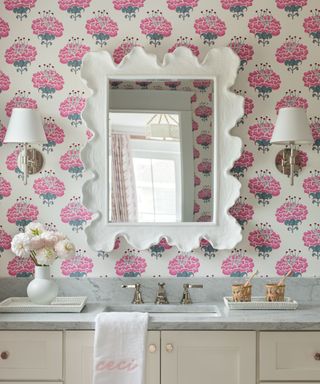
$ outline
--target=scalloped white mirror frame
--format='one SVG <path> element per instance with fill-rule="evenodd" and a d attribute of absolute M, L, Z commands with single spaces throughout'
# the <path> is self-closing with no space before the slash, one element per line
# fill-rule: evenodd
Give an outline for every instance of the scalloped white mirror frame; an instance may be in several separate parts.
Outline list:
<path fill-rule="evenodd" d="M 230 131 L 243 114 L 243 97 L 232 93 L 229 89 L 235 82 L 240 61 L 238 57 L 229 47 L 221 48 L 212 48 L 201 63 L 188 48 L 180 47 L 173 52 L 165 55 L 162 63 L 158 62 L 156 55 L 146 53 L 142 47 L 135 47 L 123 60 L 120 65 L 115 65 L 111 55 L 106 51 L 90 52 L 84 57 L 81 70 L 81 77 L 92 93 L 88 100 L 82 116 L 88 128 L 95 134 L 82 150 L 81 157 L 87 170 L 93 172 L 93 177 L 83 184 L 83 204 L 96 215 L 86 230 L 87 240 L 90 247 L 97 251 L 109 251 L 113 249 L 116 236 L 123 235 L 130 244 L 138 249 L 146 249 L 155 244 L 163 237 L 167 238 L 168 242 L 187 252 L 198 247 L 201 237 L 209 240 L 216 249 L 232 249 L 242 238 L 240 224 L 227 212 L 239 196 L 241 183 L 229 173 L 234 161 L 240 156 L 242 144 L 240 138 L 229 135 Z M 214 84 L 213 145 L 213 194 L 214 198 L 213 211 L 213 222 L 163 223 L 114 223 L 108 222 L 107 206 L 108 196 L 108 157 L 105 152 L 108 147 L 108 127 L 107 114 L 109 79 L 125 80 L 152 79 L 171 79 L 212 79 Z"/>

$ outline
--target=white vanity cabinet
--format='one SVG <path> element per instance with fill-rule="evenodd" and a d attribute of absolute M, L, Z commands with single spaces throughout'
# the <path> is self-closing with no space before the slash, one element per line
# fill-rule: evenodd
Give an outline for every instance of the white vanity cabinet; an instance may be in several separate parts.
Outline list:
<path fill-rule="evenodd" d="M 255 332 L 189 331 L 167 331 L 157 332 L 148 331 L 146 370 L 146 384 L 193 384 L 197 382 L 204 384 L 220 383 L 227 384 L 256 384 L 255 361 L 255 353 L 256 349 Z M 94 331 L 71 331 L 66 333 L 66 384 L 90 384 L 92 375 L 92 359 Z"/>

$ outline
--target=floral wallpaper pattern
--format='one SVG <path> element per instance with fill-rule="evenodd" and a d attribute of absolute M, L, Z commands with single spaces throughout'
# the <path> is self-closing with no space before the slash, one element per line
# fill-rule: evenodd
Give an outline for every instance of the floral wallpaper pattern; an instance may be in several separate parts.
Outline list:
<path fill-rule="evenodd" d="M 283 275 L 291 268 L 296 276 L 320 276 L 320 117 L 319 113 L 320 85 L 320 9 L 318 0 L 138 0 L 4 0 L 0 5 L 0 268 L 0 276 L 27 277 L 34 273 L 32 263 L 15 257 L 10 250 L 10 238 L 33 220 L 39 220 L 52 228 L 58 228 L 67 233 L 77 245 L 77 253 L 73 259 L 55 264 L 52 271 L 55 276 L 85 277 L 104 276 L 135 276 L 139 277 L 166 276 L 245 276 L 257 267 L 263 276 Z M 149 52 L 156 53 L 159 58 L 179 46 L 188 46 L 201 61 L 210 47 L 229 46 L 239 55 L 241 62 L 234 92 L 245 96 L 245 114 L 234 129 L 233 134 L 241 137 L 244 144 L 242 156 L 234 163 L 231 173 L 242 183 L 241 196 L 230 211 L 243 228 L 243 241 L 233 250 L 217 251 L 205 238 L 200 241 L 199 248 L 187 254 L 179 251 L 164 239 L 147 250 L 135 250 L 122 238 L 116 239 L 113 252 L 93 252 L 87 245 L 84 230 L 92 218 L 92 214 L 81 204 L 81 186 L 88 176 L 80 158 L 80 150 L 92 136 L 92 131 L 82 123 L 81 116 L 89 93 L 81 81 L 79 72 L 83 56 L 90 50 L 108 49 L 117 64 L 136 45 L 142 46 Z M 278 109 L 285 106 L 307 107 L 314 144 L 299 148 L 299 161 L 305 167 L 292 188 L 287 177 L 279 173 L 274 164 L 279 147 L 269 145 Z M 45 166 L 41 173 L 29 178 L 28 186 L 23 186 L 21 172 L 16 163 L 21 146 L 2 143 L 13 107 L 39 108 L 44 118 L 44 127 L 49 142 L 40 148 L 45 156 Z M 211 144 L 211 136 L 206 132 L 199 132 L 194 150 L 195 158 Z M 203 201 L 211 199 L 211 189 L 203 187 L 199 196 Z M 211 165 L 202 160 L 201 171 L 207 173 Z M 199 119 L 208 112 L 204 108 L 198 112 Z M 195 121 L 194 130 L 199 129 Z"/>

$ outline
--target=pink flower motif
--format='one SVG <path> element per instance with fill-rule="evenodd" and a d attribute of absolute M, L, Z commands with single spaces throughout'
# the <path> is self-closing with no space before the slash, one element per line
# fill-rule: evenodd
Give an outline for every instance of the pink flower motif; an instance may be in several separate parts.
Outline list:
<path fill-rule="evenodd" d="M 22 173 L 18 167 L 17 160 L 20 153 L 20 149 L 18 146 L 12 153 L 7 156 L 6 163 L 7 169 L 11 171 L 14 171 L 19 174 L 18 175 Z"/>
<path fill-rule="evenodd" d="M 256 11 L 257 16 L 250 19 L 248 25 L 249 31 L 255 35 L 258 39 L 258 43 L 264 46 L 270 43 L 271 37 L 279 35 L 281 30 L 281 26 L 280 22 L 273 17 L 270 11 L 266 9 L 264 10 Z"/>
<path fill-rule="evenodd" d="M 84 108 L 86 103 L 86 98 L 82 97 L 79 91 L 72 91 L 66 99 L 62 102 L 61 103 L 59 109 L 60 115 L 67 118 L 71 121 L 71 125 L 76 127 L 81 124 L 82 124 L 81 114 Z"/>
<path fill-rule="evenodd" d="M 112 37 L 117 36 L 118 32 L 118 26 L 116 22 L 109 17 L 105 11 L 98 11 L 97 13 L 93 12 L 94 16 L 93 18 L 87 20 L 86 25 L 86 29 L 88 34 L 92 36 L 95 40 L 96 44 L 102 47 L 107 45 L 107 41 Z"/>
<path fill-rule="evenodd" d="M 294 71 L 299 69 L 299 65 L 306 59 L 308 54 L 308 50 L 307 46 L 301 43 L 301 38 L 289 36 L 283 44 L 277 49 L 276 54 L 276 58 L 279 63 L 284 63 L 287 67 L 288 71 L 294 72 Z"/>
<path fill-rule="evenodd" d="M 199 186 L 201 184 L 201 180 L 200 177 L 196 176 L 194 176 L 194 186 Z"/>
<path fill-rule="evenodd" d="M 9 197 L 11 194 L 12 188 L 10 182 L 3 178 L 0 173 L 0 200 L 1 200 L 5 197 Z"/>
<path fill-rule="evenodd" d="M 283 223 L 287 226 L 288 231 L 294 232 L 294 231 L 299 229 L 299 224 L 301 224 L 303 220 L 307 219 L 308 211 L 306 205 L 300 203 L 301 198 L 300 200 L 295 197 L 289 197 L 285 200 L 287 201 L 279 207 L 276 212 L 276 218 L 278 222 Z"/>
<path fill-rule="evenodd" d="M 197 122 L 193 120 L 192 123 L 192 131 L 194 132 L 198 130 L 199 128 L 199 124 Z"/>
<path fill-rule="evenodd" d="M 198 198 L 204 201 L 204 203 L 208 203 L 211 200 L 212 194 L 211 188 L 209 186 L 205 186 L 205 187 L 201 189 L 198 193 Z M 193 212 L 196 213 L 198 212 Z M 200 210 L 200 207 L 199 208 Z"/>
<path fill-rule="evenodd" d="M 117 237 L 115 240 L 114 246 L 113 249 L 114 251 L 118 249 L 120 249 L 121 241 L 120 237 Z"/>
<path fill-rule="evenodd" d="M 27 67 L 31 64 L 31 62 L 35 60 L 37 55 L 37 51 L 35 47 L 29 44 L 29 41 L 24 38 L 17 38 L 12 46 L 9 47 L 5 52 L 5 59 L 8 64 L 13 64 L 17 71 L 21 73 L 21 74 L 25 71 L 27 71 Z"/>
<path fill-rule="evenodd" d="M 320 225 L 315 223 L 316 224 L 310 225 L 310 229 L 308 231 L 304 232 L 303 237 L 304 245 L 308 247 L 310 251 L 311 249 L 312 251 L 312 256 L 317 258 L 318 260 L 320 257 Z"/>
<path fill-rule="evenodd" d="M 170 10 L 174 10 L 179 14 L 179 18 L 182 18 L 184 21 L 186 17 L 190 17 L 190 13 L 198 4 L 198 0 L 167 0 L 167 5 Z"/>
<path fill-rule="evenodd" d="M 75 256 L 69 259 L 63 260 L 61 264 L 61 271 L 64 276 L 74 277 L 78 278 L 81 277 L 85 277 L 90 273 L 92 272 L 94 265 L 92 259 L 86 256 L 85 255 L 85 251 L 77 250 Z"/>
<path fill-rule="evenodd" d="M 212 109 L 208 104 L 204 103 L 200 103 L 200 104 L 194 111 L 195 115 L 199 117 L 203 121 L 207 121 L 210 116 L 212 115 Z"/>
<path fill-rule="evenodd" d="M 34 34 L 41 40 L 41 44 L 47 47 L 51 45 L 53 41 L 57 37 L 62 37 L 64 29 L 63 25 L 54 15 L 51 11 L 44 11 L 41 17 L 33 20 L 32 23 L 32 29 Z"/>
<path fill-rule="evenodd" d="M 13 223 L 18 227 L 20 231 L 23 231 L 26 225 L 33 221 L 37 220 L 39 212 L 37 207 L 29 202 L 32 200 L 27 198 L 19 197 L 16 202 L 12 207 L 8 209 L 7 214 L 7 218 L 9 223 Z"/>
<path fill-rule="evenodd" d="M 216 16 L 216 13 L 211 10 L 207 10 L 205 11 L 201 11 L 202 17 L 196 19 L 194 24 L 195 32 L 200 35 L 203 40 L 204 44 L 211 46 L 215 44 L 215 40 L 219 37 L 224 36 L 226 31 L 226 27 L 225 22 Z"/>
<path fill-rule="evenodd" d="M 320 46 L 320 12 L 317 8 L 315 11 L 311 10 L 311 16 L 304 19 L 303 27 L 304 27 L 305 32 L 309 34 L 313 39 L 313 43 L 315 43 Z"/>
<path fill-rule="evenodd" d="M 179 254 L 169 261 L 168 267 L 170 275 L 178 277 L 188 277 L 192 276 L 199 271 L 200 263 L 199 259 L 196 257 L 191 255 L 183 254 Z"/>
<path fill-rule="evenodd" d="M 60 161 L 59 162 L 61 169 L 68 171 L 73 176 L 71 177 L 76 179 L 76 180 L 80 177 L 82 177 L 82 175 L 84 168 L 83 164 L 80 158 L 80 145 L 78 144 L 72 144 L 69 148 L 69 149 L 65 154 L 60 157 Z"/>
<path fill-rule="evenodd" d="M 211 80 L 197 80 L 193 81 L 193 86 L 199 90 L 201 92 L 207 92 L 207 91 L 212 85 L 212 84 Z"/>
<path fill-rule="evenodd" d="M 281 241 L 280 236 L 276 232 L 272 230 L 270 225 L 261 223 L 260 225 L 256 225 L 257 229 L 249 233 L 248 239 L 251 246 L 253 246 L 258 252 L 258 256 L 265 258 L 269 256 L 271 251 L 280 247 Z"/>
<path fill-rule="evenodd" d="M 0 94 L 4 91 L 8 90 L 10 87 L 10 83 L 11 83 L 9 78 L 5 73 L 0 70 Z"/>
<path fill-rule="evenodd" d="M 4 230 L 3 229 L 1 225 L 0 227 L 0 253 L 4 252 L 6 250 L 10 250 L 11 248 L 11 243 L 12 239 L 10 235 Z"/>
<path fill-rule="evenodd" d="M 261 117 L 258 119 L 256 119 L 256 124 L 249 126 L 248 134 L 250 139 L 250 140 L 254 141 L 255 144 L 258 145 L 258 150 L 263 152 L 264 153 L 268 151 L 271 144 L 270 145 L 270 140 L 271 140 L 274 128 L 274 125 L 269 118 L 265 117 Z"/>
<path fill-rule="evenodd" d="M 200 212 L 200 205 L 196 203 L 194 203 L 194 207 L 193 212 L 195 214 Z M 211 190 L 210 192 L 210 199 L 211 197 Z"/>
<path fill-rule="evenodd" d="M 310 91 L 312 91 L 312 96 L 317 98 L 319 101 L 320 97 L 320 66 L 319 64 L 315 64 L 314 66 L 310 65 L 311 69 L 308 71 L 304 72 L 303 81 L 304 81 L 304 85 L 309 88 Z"/>
<path fill-rule="evenodd" d="M 196 140 L 197 144 L 201 145 L 203 149 L 208 149 L 212 142 L 212 135 L 208 133 L 203 133 L 198 136 L 197 136 Z"/>
<path fill-rule="evenodd" d="M 239 18 L 244 16 L 244 11 L 246 11 L 250 5 L 251 7 L 253 3 L 253 0 L 220 0 L 223 9 L 228 10 L 232 13 L 233 13 L 233 17 L 236 17 L 239 21 Z"/>
<path fill-rule="evenodd" d="M 248 79 L 250 86 L 254 88 L 258 93 L 258 97 L 262 97 L 263 101 L 264 100 L 269 97 L 272 91 L 280 88 L 281 80 L 279 75 L 271 69 L 271 66 L 267 64 L 260 64 L 258 67 L 256 64 L 256 70 L 250 73 Z"/>
<path fill-rule="evenodd" d="M 86 8 L 90 6 L 90 4 L 91 0 L 58 0 L 59 8 L 62 10 L 67 11 L 68 14 L 70 14 L 70 18 L 74 20 L 77 20 L 77 18 L 81 18 L 82 11 L 83 13 L 85 9 Z"/>
<path fill-rule="evenodd" d="M 170 250 L 172 247 L 173 246 L 169 245 L 166 239 L 167 238 L 160 238 L 162 239 L 158 242 L 160 243 L 155 244 L 150 247 L 151 256 L 156 258 L 157 259 L 161 257 L 166 250 Z"/>
<path fill-rule="evenodd" d="M 266 170 L 267 171 L 256 172 L 257 177 L 250 179 L 248 186 L 251 193 L 255 195 L 258 199 L 258 203 L 264 206 L 268 204 L 271 199 L 275 196 L 279 196 L 281 189 L 280 183 L 270 175 L 272 174 Z"/>
<path fill-rule="evenodd" d="M 0 38 L 3 38 L 8 36 L 9 35 L 9 31 L 10 31 L 9 25 L 6 21 L 1 18 L 0 19 Z"/>
<path fill-rule="evenodd" d="M 125 18 L 129 19 L 130 20 L 135 17 L 136 17 L 136 12 L 140 10 L 139 9 L 143 7 L 144 5 L 145 0 L 113 0 L 113 5 L 116 10 L 120 10 L 125 14 Z"/>
<path fill-rule="evenodd" d="M 211 172 L 212 164 L 211 165 L 211 160 L 205 160 L 200 163 L 199 163 L 197 167 L 198 171 L 204 175 L 205 176 L 210 176 Z"/>
<path fill-rule="evenodd" d="M 253 46 L 246 43 L 246 38 L 238 37 L 234 37 L 229 44 L 229 47 L 239 56 L 240 60 L 240 70 L 244 70 L 245 65 L 249 62 L 248 61 L 252 60 L 254 53 Z"/>
<path fill-rule="evenodd" d="M 29 277 L 34 275 L 35 265 L 33 261 L 29 258 L 23 258 L 16 256 L 11 260 L 10 260 L 7 266 L 7 270 L 9 275 L 15 277 Z"/>
<path fill-rule="evenodd" d="M 308 267 L 308 263 L 306 258 L 300 256 L 302 251 L 298 251 L 289 249 L 281 259 L 277 261 L 275 268 L 278 275 L 283 276 L 287 274 L 287 273 L 291 271 L 293 273 L 289 276 L 291 277 L 299 277 L 306 271 Z"/>
<path fill-rule="evenodd" d="M 94 135 L 92 131 L 88 129 L 86 132 L 87 140 L 90 141 L 92 139 Z"/>
<path fill-rule="evenodd" d="M 237 125 L 237 126 L 241 126 L 239 125 L 244 124 L 245 120 L 248 116 L 248 115 L 252 114 L 254 107 L 254 103 L 252 99 L 247 96 L 246 91 L 236 90 L 235 89 L 235 93 L 244 97 L 244 114 L 241 119 L 238 120 Z"/>
<path fill-rule="evenodd" d="M 284 9 L 287 13 L 288 17 L 291 17 L 292 19 L 296 16 L 299 16 L 299 11 L 303 9 L 301 8 L 306 5 L 308 0 L 276 0 L 276 4 L 279 9 Z"/>
<path fill-rule="evenodd" d="M 116 273 L 118 276 L 127 277 L 141 277 L 141 276 L 145 271 L 147 267 L 147 265 L 146 261 L 143 257 L 135 255 L 135 251 L 127 250 L 124 254 L 121 258 L 121 259 L 116 262 L 115 267 Z"/>
<path fill-rule="evenodd" d="M 316 117 L 311 118 L 310 121 L 311 122 L 310 126 L 312 134 L 314 141 L 312 149 L 317 151 L 317 153 L 320 153 L 320 118 L 315 116 Z M 1 138 L 0 140 L 1 142 Z"/>
<path fill-rule="evenodd" d="M 162 12 L 156 11 L 152 11 L 151 13 L 147 11 L 148 17 L 143 19 L 140 24 L 140 29 L 142 34 L 146 35 L 149 39 L 149 43 L 156 47 L 161 44 L 161 40 L 165 37 L 171 36 L 172 27 L 171 23 L 162 15 Z"/>
<path fill-rule="evenodd" d="M 221 267 L 223 274 L 232 277 L 244 277 L 249 273 L 253 271 L 254 265 L 253 259 L 247 256 L 246 257 L 246 252 L 241 249 L 234 249 L 231 254 L 227 258 L 223 260 Z"/>
<path fill-rule="evenodd" d="M 63 197 L 65 189 L 64 183 L 55 176 L 54 177 L 54 172 L 50 171 L 45 171 L 42 177 L 35 180 L 33 186 L 34 192 L 40 196 L 43 200 L 43 204 L 47 204 L 49 208 L 49 206 L 54 204 L 54 200 L 58 197 Z"/>
<path fill-rule="evenodd" d="M 49 65 L 40 66 L 40 71 L 33 74 L 32 79 L 33 86 L 40 92 L 42 97 L 47 99 L 51 99 L 54 93 L 59 90 L 63 90 L 64 81 L 63 77 L 58 73 L 56 71 L 53 66 Z"/>
<path fill-rule="evenodd" d="M 254 162 L 254 157 L 252 152 L 245 150 L 244 150 L 241 155 L 239 159 L 235 161 L 233 166 L 231 170 L 230 171 L 233 175 L 239 179 L 240 177 L 244 177 L 244 172 L 248 170 L 253 164 Z"/>
<path fill-rule="evenodd" d="M 310 176 L 304 180 L 303 185 L 304 192 L 308 194 L 311 199 L 312 197 L 312 203 L 318 206 L 320 206 L 320 172 L 316 170 L 315 172 L 310 171 Z"/>
<path fill-rule="evenodd" d="M 69 224 L 72 228 L 72 230 L 78 232 L 79 230 L 83 230 L 84 226 L 92 217 L 92 215 L 90 211 L 80 203 L 80 198 L 73 197 L 67 205 L 61 210 L 60 217 L 62 222 Z"/>
<path fill-rule="evenodd" d="M 0 147 L 2 146 L 7 130 L 7 129 L 1 122 L 0 120 Z"/>
<path fill-rule="evenodd" d="M 194 159 L 198 159 L 200 157 L 200 153 L 198 149 L 194 148 L 193 149 L 193 157 Z"/>
<path fill-rule="evenodd" d="M 47 153 L 52 152 L 54 146 L 55 148 L 56 144 L 60 144 L 64 142 L 64 138 L 65 136 L 64 132 L 55 122 L 55 120 L 50 117 L 51 118 L 44 118 L 44 125 L 43 125 L 46 136 L 48 143 L 44 144 L 43 145 L 43 150 L 47 151 Z"/>
<path fill-rule="evenodd" d="M 31 8 L 35 7 L 36 1 L 37 0 L 4 0 L 4 3 L 6 10 L 13 11 L 13 12 L 16 16 L 16 18 L 22 20 L 22 19 L 27 17 L 27 15 L 31 10 Z"/>
<path fill-rule="evenodd" d="M 126 37 L 120 45 L 114 50 L 113 55 L 114 62 L 117 64 L 119 64 L 126 55 L 131 52 L 132 49 L 137 46 L 142 46 L 136 42 L 139 40 L 137 39 Z"/>
<path fill-rule="evenodd" d="M 172 47 L 168 49 L 169 54 L 170 53 L 174 52 L 176 48 L 181 47 L 185 47 L 189 48 L 196 57 L 199 56 L 200 52 L 198 47 L 196 45 L 192 44 L 192 38 L 184 37 L 180 37 L 177 41 Z"/>
<path fill-rule="evenodd" d="M 18 91 L 12 99 L 7 102 L 5 108 L 6 114 L 9 118 L 11 115 L 13 107 L 14 108 L 22 108 L 37 109 L 37 101 L 29 97 L 28 98 L 29 94 L 23 91 Z"/>
<path fill-rule="evenodd" d="M 276 105 L 276 112 L 278 113 L 280 108 L 290 107 L 294 107 L 307 109 L 308 107 L 308 101 L 300 96 L 301 92 L 301 91 L 298 92 L 294 90 L 289 90 L 282 99 L 277 102 Z"/>
<path fill-rule="evenodd" d="M 86 53 L 90 51 L 90 47 L 84 44 L 83 43 L 84 39 L 72 37 L 68 41 L 68 42 L 59 52 L 59 58 L 61 63 L 66 64 L 70 67 L 71 72 L 77 73 L 80 69 L 82 62 L 83 57 Z"/>
<path fill-rule="evenodd" d="M 248 221 L 252 219 L 254 214 L 253 206 L 247 203 L 246 200 L 248 199 L 244 198 L 244 199 L 240 197 L 233 206 L 229 210 L 230 215 L 234 217 L 244 230 L 244 225 L 248 223 Z"/>

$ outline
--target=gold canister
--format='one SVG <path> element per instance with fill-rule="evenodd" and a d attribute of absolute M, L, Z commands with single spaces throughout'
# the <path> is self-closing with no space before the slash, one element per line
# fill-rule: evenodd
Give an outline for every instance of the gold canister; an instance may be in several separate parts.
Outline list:
<path fill-rule="evenodd" d="M 266 298 L 265 296 L 266 301 L 271 302 L 279 302 L 284 301 L 285 293 L 285 285 L 279 285 L 276 283 L 272 284 L 266 284 Z"/>
<path fill-rule="evenodd" d="M 236 302 L 249 302 L 251 301 L 252 285 L 248 285 L 246 286 L 243 284 L 233 284 L 232 287 L 232 293 L 233 301 Z"/>

